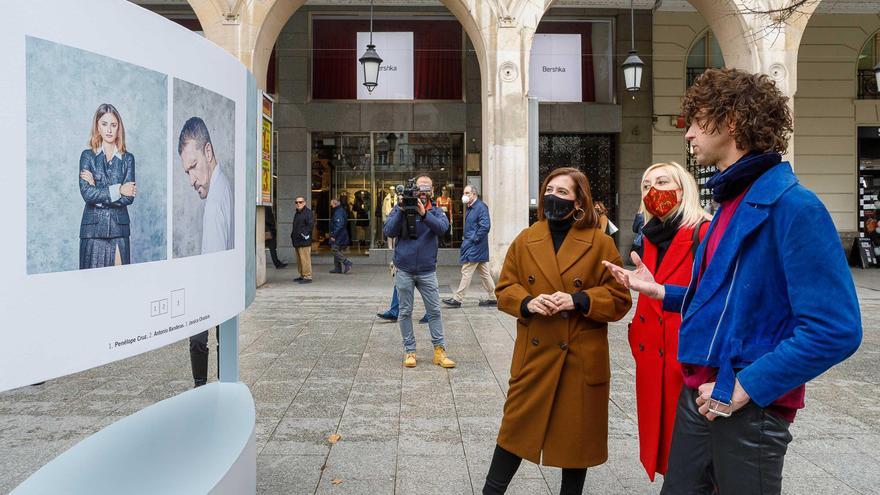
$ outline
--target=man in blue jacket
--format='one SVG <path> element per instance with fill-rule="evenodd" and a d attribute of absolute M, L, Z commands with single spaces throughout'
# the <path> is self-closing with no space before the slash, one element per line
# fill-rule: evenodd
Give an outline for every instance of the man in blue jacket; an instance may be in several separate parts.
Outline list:
<path fill-rule="evenodd" d="M 334 198 L 330 203 L 332 211 L 331 217 L 330 238 L 331 251 L 334 257 L 334 269 L 329 273 L 337 274 L 341 273 L 348 274 L 352 266 L 352 262 L 341 251 L 341 247 L 348 246 L 350 242 L 347 228 L 348 218 L 348 213 L 338 200 Z"/>
<path fill-rule="evenodd" d="M 645 296 L 663 300 L 664 310 L 681 312 L 678 355 L 684 375 L 662 494 L 777 494 L 781 493 L 783 460 L 791 437 L 788 429 L 798 410 L 804 407 L 805 384 L 854 353 L 862 337 L 859 303 L 843 249 L 831 217 L 818 197 L 799 183 L 789 163 L 780 161 L 793 126 L 787 99 L 766 75 L 756 75 L 733 69 L 710 69 L 697 79 L 684 98 L 683 114 L 691 126 L 685 135 L 700 166 L 716 166 L 719 172 L 707 183 L 720 206 L 696 254 L 689 287 L 659 286 L 635 254 L 635 272 L 604 263 L 620 282 Z"/>
<path fill-rule="evenodd" d="M 411 238 L 406 231 L 406 215 L 399 205 L 396 205 L 388 216 L 384 225 L 384 233 L 386 237 L 395 238 L 394 264 L 397 268 L 395 280 L 399 301 L 399 312 L 398 319 L 405 352 L 403 366 L 416 367 L 416 343 L 413 330 L 412 317 L 414 289 L 418 288 L 425 306 L 432 343 L 434 347 L 433 364 L 446 368 L 454 368 L 455 362 L 448 358 L 445 348 L 445 340 L 441 318 L 439 287 L 436 274 L 436 267 L 438 248 L 438 237 L 443 236 L 450 227 L 449 221 L 444 212 L 432 204 L 433 190 L 432 179 L 425 174 L 416 178 L 416 185 L 418 189 L 418 210 L 415 220 L 416 237 Z"/>
<path fill-rule="evenodd" d="M 451 298 L 442 300 L 447 305 L 453 307 L 460 307 L 466 290 L 470 285 L 474 271 L 478 272 L 484 289 L 488 295 L 488 299 L 478 302 L 479 306 L 496 306 L 496 301 L 494 297 L 495 287 L 488 266 L 489 257 L 488 238 L 490 227 L 490 220 L 488 208 L 478 197 L 478 192 L 475 186 L 467 185 L 461 199 L 466 209 L 462 242 L 460 249 L 461 276 L 461 281 L 458 289 Z"/>

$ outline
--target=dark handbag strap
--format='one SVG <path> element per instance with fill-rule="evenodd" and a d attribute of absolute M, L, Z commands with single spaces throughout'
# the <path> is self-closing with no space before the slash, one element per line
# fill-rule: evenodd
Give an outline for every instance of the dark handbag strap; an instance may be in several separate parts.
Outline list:
<path fill-rule="evenodd" d="M 695 258 L 697 250 L 701 241 L 700 236 L 700 232 L 704 224 L 708 223 L 708 220 L 702 220 L 694 230 L 693 235 L 692 241 L 691 252 L 692 258 Z"/>

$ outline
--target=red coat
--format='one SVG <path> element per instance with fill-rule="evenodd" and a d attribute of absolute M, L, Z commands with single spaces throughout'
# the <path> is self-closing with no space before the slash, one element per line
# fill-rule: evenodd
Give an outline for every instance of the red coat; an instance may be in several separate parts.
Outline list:
<path fill-rule="evenodd" d="M 678 350 L 678 332 L 681 322 L 680 313 L 663 312 L 661 301 L 639 296 L 635 316 L 629 327 L 629 342 L 636 364 L 636 395 L 641 462 L 653 482 L 656 473 L 665 474 L 667 465 L 677 403 L 683 382 L 681 369 L 676 357 Z M 674 237 L 658 270 L 657 263 L 657 248 L 647 238 L 643 237 L 644 255 L 643 262 L 654 275 L 658 283 L 685 286 L 689 284 L 693 265 L 693 228 L 681 228 Z M 709 224 L 705 222 L 700 229 L 700 240 L 704 236 Z"/>

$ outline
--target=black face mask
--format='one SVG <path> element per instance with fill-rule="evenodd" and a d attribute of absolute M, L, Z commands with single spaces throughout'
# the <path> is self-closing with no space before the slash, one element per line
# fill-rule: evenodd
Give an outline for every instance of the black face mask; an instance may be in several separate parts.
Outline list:
<path fill-rule="evenodd" d="M 575 204 L 574 200 L 561 198 L 553 194 L 546 194 L 543 203 L 544 214 L 547 219 L 553 221 L 557 221 L 565 219 L 573 212 Z"/>

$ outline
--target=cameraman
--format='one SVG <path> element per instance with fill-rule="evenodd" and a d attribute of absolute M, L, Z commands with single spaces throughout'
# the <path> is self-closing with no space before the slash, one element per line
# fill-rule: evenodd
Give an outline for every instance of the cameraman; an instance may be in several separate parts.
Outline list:
<path fill-rule="evenodd" d="M 414 208 L 408 212 L 397 204 L 388 216 L 384 226 L 384 236 L 396 239 L 394 263 L 397 268 L 395 283 L 399 299 L 399 323 L 405 351 L 404 367 L 416 367 L 416 345 L 411 317 L 413 308 L 414 289 L 418 288 L 425 305 L 431 337 L 434 348 L 433 363 L 444 368 L 452 368 L 456 365 L 446 354 L 445 341 L 440 313 L 440 299 L 436 268 L 438 237 L 443 236 L 450 226 L 447 216 L 432 204 L 433 188 L 432 179 L 424 174 L 415 179 L 415 191 L 403 191 L 404 203 L 408 194 L 416 197 Z M 415 216 L 415 233 L 407 231 L 407 213 Z"/>

